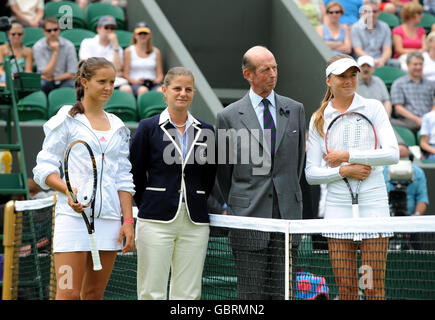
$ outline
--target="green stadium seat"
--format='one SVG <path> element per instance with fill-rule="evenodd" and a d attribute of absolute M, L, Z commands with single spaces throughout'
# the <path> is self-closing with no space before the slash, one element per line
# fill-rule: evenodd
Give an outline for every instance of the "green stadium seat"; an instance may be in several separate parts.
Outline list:
<path fill-rule="evenodd" d="M 82 41 L 86 38 L 93 38 L 96 34 L 95 32 L 85 29 L 77 28 L 73 28 L 75 29 L 67 29 L 62 31 L 60 35 L 64 38 L 70 40 L 74 45 L 76 49 L 77 53 L 78 53 Z"/>
<path fill-rule="evenodd" d="M 400 20 L 396 15 L 386 12 L 380 12 L 378 18 L 379 20 L 384 22 L 392 29 L 397 26 L 400 25 Z"/>
<path fill-rule="evenodd" d="M 164 105 L 155 105 L 147 108 L 144 112 L 143 118 L 149 118 L 155 115 L 159 114 L 166 109 L 166 106 Z"/>
<path fill-rule="evenodd" d="M 377 76 L 382 79 L 386 86 L 389 91 L 390 91 L 392 85 L 395 80 L 400 77 L 406 75 L 406 72 L 400 69 L 400 68 L 389 66 L 385 66 L 381 67 L 377 67 L 373 75 Z"/>
<path fill-rule="evenodd" d="M 112 113 L 116 115 L 125 122 L 137 122 L 138 118 L 137 110 L 136 105 L 136 99 L 132 94 L 118 90 L 114 90 L 112 96 L 109 100 L 104 107 L 105 111 Z"/>
<path fill-rule="evenodd" d="M 119 29 L 114 32 L 117 34 L 119 45 L 124 49 L 130 46 L 133 35 L 133 33 L 129 31 L 121 30 L 120 31 Z"/>
<path fill-rule="evenodd" d="M 416 137 L 414 133 L 409 129 L 405 127 L 395 126 L 393 126 L 394 129 L 404 141 L 408 146 L 412 146 L 416 145 Z"/>
<path fill-rule="evenodd" d="M 42 28 L 27 27 L 25 28 L 24 29 L 24 34 L 22 42 L 24 46 L 30 47 L 34 47 L 33 46 L 37 41 L 45 36 Z"/>
<path fill-rule="evenodd" d="M 422 20 L 421 20 L 420 24 L 417 25 L 425 28 L 426 33 L 428 34 L 431 30 L 432 24 L 435 23 L 435 16 L 428 12 L 423 12 Z"/>
<path fill-rule="evenodd" d="M 77 101 L 76 97 L 75 88 L 66 87 L 64 88 L 58 88 L 51 91 L 48 96 L 48 118 L 50 118 L 57 113 L 60 108 L 65 105 L 74 105 Z"/>
<path fill-rule="evenodd" d="M 19 100 L 17 105 L 19 116 L 20 121 L 43 120 L 47 120 L 47 97 L 43 91 L 38 91 L 33 93 L 32 93 L 23 98 Z"/>
<path fill-rule="evenodd" d="M 74 2 L 70 1 L 66 1 L 54 2 L 50 1 L 45 4 L 44 9 L 44 17 L 55 17 L 59 19 L 64 16 L 68 13 L 71 12 L 73 21 L 73 28 L 86 28 L 85 20 L 85 16 L 83 10 L 80 6 Z M 66 10 L 61 6 L 69 6 L 72 11 Z"/>
<path fill-rule="evenodd" d="M 6 33 L 2 31 L 0 33 L 0 45 L 6 43 L 7 41 Z"/>
<path fill-rule="evenodd" d="M 166 108 L 166 104 L 164 100 L 163 95 L 161 92 L 154 91 L 150 91 L 139 96 L 137 100 L 137 105 L 139 117 L 140 119 L 144 119 L 150 116 L 155 110 L 159 108 L 163 110 Z M 153 110 L 148 112 L 148 109 Z"/>
<path fill-rule="evenodd" d="M 118 28 L 125 30 L 126 27 L 125 22 L 125 18 L 124 11 L 119 7 L 110 4 L 97 2 L 89 4 L 86 8 L 85 17 L 88 30 L 96 31 L 97 24 L 99 19 L 103 16 L 108 15 L 112 16 L 116 20 Z"/>

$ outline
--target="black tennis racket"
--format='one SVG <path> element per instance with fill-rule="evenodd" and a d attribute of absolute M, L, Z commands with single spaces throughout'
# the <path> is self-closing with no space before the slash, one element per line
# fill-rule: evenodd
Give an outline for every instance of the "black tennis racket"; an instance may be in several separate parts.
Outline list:
<path fill-rule="evenodd" d="M 91 254 L 93 262 L 93 270 L 101 270 L 102 268 L 95 238 L 94 217 L 94 208 L 97 185 L 97 170 L 95 158 L 91 148 L 84 140 L 76 140 L 67 148 L 64 159 L 64 170 L 67 189 L 75 203 L 81 203 L 85 209 L 89 207 L 91 208 L 90 220 L 84 210 L 82 216 L 85 222 L 88 231 L 90 244 Z M 73 188 L 77 190 L 75 195 Z"/>
<path fill-rule="evenodd" d="M 360 113 L 356 112 L 345 112 L 332 120 L 327 129 L 325 137 L 326 150 L 328 154 L 332 151 L 362 151 L 379 149 L 376 131 L 372 123 L 367 117 Z M 359 218 L 359 207 L 358 196 L 359 190 L 362 180 L 356 180 L 345 177 L 343 179 L 349 190 L 352 200 L 352 213 L 354 218 Z M 359 234 L 355 234 L 354 239 L 356 241 L 362 240 Z"/>

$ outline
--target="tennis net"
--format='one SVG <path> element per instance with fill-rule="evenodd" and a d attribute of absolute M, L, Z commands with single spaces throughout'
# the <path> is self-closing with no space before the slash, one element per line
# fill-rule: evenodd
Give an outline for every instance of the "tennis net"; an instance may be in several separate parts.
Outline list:
<path fill-rule="evenodd" d="M 211 220 L 209 241 L 203 274 L 202 299 L 208 300 L 283 299 L 305 300 L 316 299 L 435 299 L 435 216 L 377 218 L 373 219 L 307 220 L 283 220 L 210 215 Z M 4 252 L 3 299 L 53 299 L 56 291 L 56 285 L 51 248 L 52 228 L 54 209 L 54 197 L 40 200 L 16 201 L 5 215 Z M 137 259 L 135 251 L 123 254 L 119 252 L 103 298 L 109 300 L 136 300 L 136 277 Z M 353 241 L 353 234 L 361 234 L 362 241 Z"/>

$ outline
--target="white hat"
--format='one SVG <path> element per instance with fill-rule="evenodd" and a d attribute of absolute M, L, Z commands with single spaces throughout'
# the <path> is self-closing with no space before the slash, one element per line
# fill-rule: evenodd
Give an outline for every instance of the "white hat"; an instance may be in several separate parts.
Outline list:
<path fill-rule="evenodd" d="M 326 72 L 326 77 L 328 77 L 331 73 L 335 75 L 338 75 L 343 73 L 347 70 L 352 67 L 356 67 L 360 72 L 360 69 L 358 65 L 354 59 L 352 58 L 344 58 L 336 61 L 327 67 Z"/>
<path fill-rule="evenodd" d="M 370 56 L 369 56 L 365 55 L 367 56 L 362 56 L 358 58 L 357 62 L 360 67 L 364 65 L 364 64 L 368 64 L 370 67 L 374 67 L 375 65 L 374 59 Z"/>

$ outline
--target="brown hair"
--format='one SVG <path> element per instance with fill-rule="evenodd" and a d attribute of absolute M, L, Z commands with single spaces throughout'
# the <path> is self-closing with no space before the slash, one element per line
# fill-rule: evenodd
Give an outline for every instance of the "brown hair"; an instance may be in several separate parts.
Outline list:
<path fill-rule="evenodd" d="M 326 92 L 321 104 L 320 108 L 316 110 L 313 116 L 314 116 L 314 126 L 317 130 L 320 136 L 323 137 L 324 135 L 323 131 L 324 121 L 324 111 L 327 106 L 329 103 L 334 97 L 332 92 L 329 86 L 327 86 Z M 338 60 L 346 58 L 350 58 L 353 59 L 352 57 L 346 54 L 337 54 L 329 59 L 327 63 L 326 68 L 334 62 Z"/>
<path fill-rule="evenodd" d="M 187 69 L 184 67 L 174 67 L 169 70 L 168 71 L 165 76 L 163 81 L 163 85 L 166 87 L 168 87 L 174 78 L 178 76 L 187 76 L 191 77 L 194 82 L 194 77 L 191 71 Z"/>
<path fill-rule="evenodd" d="M 400 13 L 401 18 L 403 22 L 406 22 L 411 19 L 418 13 L 422 13 L 423 11 L 423 7 L 421 4 L 412 2 L 407 2 L 403 7 Z"/>
<path fill-rule="evenodd" d="M 325 8 L 326 13 L 328 13 L 330 8 L 337 6 L 339 7 L 343 15 L 344 13 L 344 9 L 341 3 L 334 1 L 330 2 L 329 2 Z"/>
<path fill-rule="evenodd" d="M 149 54 L 153 51 L 154 47 L 153 48 L 152 38 L 152 34 L 150 31 L 150 36 L 147 42 L 146 47 L 146 53 Z M 132 45 L 136 45 L 137 42 L 136 37 L 137 34 L 135 33 L 133 33 L 132 38 L 130 42 Z"/>
<path fill-rule="evenodd" d="M 57 18 L 53 17 L 47 17 L 43 20 L 42 27 L 45 29 L 47 23 L 57 24 L 59 27 L 59 23 Z"/>
<path fill-rule="evenodd" d="M 92 57 L 84 60 L 81 60 L 78 64 L 78 69 L 75 78 L 75 85 L 76 95 L 77 101 L 75 105 L 70 109 L 69 114 L 74 117 L 78 113 L 84 113 L 84 108 L 81 102 L 84 96 L 84 88 L 81 82 L 83 78 L 90 80 L 95 74 L 97 70 L 104 68 L 111 68 L 115 71 L 115 67 L 112 62 L 109 61 L 104 58 L 96 57 Z"/>

